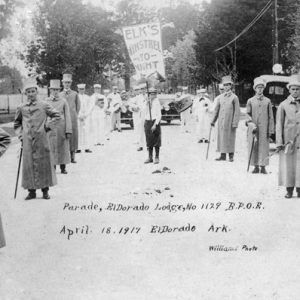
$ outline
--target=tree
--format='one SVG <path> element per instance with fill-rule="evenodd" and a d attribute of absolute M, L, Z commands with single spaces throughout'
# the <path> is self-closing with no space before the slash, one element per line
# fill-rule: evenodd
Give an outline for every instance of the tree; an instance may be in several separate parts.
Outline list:
<path fill-rule="evenodd" d="M 187 1 L 180 1 L 177 5 L 169 6 L 164 7 L 158 10 L 158 16 L 162 26 L 162 41 L 163 49 L 170 49 L 170 47 L 175 45 L 178 40 L 182 40 L 185 35 L 191 30 L 193 30 L 197 28 L 201 7 L 198 5 L 193 5 Z"/>
<path fill-rule="evenodd" d="M 272 57 L 272 43 L 273 45 L 272 33 L 273 17 L 271 8 L 260 18 L 254 26 L 250 29 L 234 43 L 217 52 L 215 50 L 229 42 L 238 34 L 253 20 L 266 4 L 269 1 L 243 0 L 211 0 L 211 3 L 203 3 L 203 9 L 198 27 L 196 31 L 196 44 L 197 62 L 204 67 L 204 71 L 200 75 L 201 81 L 207 84 L 213 81 L 220 80 L 221 76 L 228 72 L 233 73 L 239 82 L 252 81 L 253 78 L 265 73 L 270 74 L 272 69 L 273 60 Z M 293 26 L 288 19 L 289 13 L 293 9 L 292 6 L 299 0 L 278 0 L 279 7 L 278 10 L 280 18 L 283 18 L 287 29 L 279 31 L 280 60 L 286 64 L 285 50 L 287 46 L 291 29 Z"/>
<path fill-rule="evenodd" d="M 34 24 L 38 37 L 29 47 L 26 57 L 26 61 L 28 66 L 36 70 L 37 74 L 46 73 L 45 77 L 47 81 L 52 78 L 60 78 L 64 72 L 69 72 L 73 73 L 73 83 L 85 82 L 91 84 L 98 81 L 105 85 L 107 83 L 103 73 L 105 66 L 114 59 L 118 59 L 118 53 L 120 46 L 120 41 L 119 37 L 115 32 L 115 23 L 112 19 L 111 13 L 105 11 L 99 7 L 95 7 L 88 4 L 84 4 L 79 0 L 43 0 L 39 5 L 38 12 L 34 20 Z"/>
<path fill-rule="evenodd" d="M 175 46 L 171 47 L 171 51 L 173 60 L 172 65 L 172 71 L 175 76 L 177 80 L 177 84 L 182 85 L 192 85 L 196 86 L 196 75 L 198 66 L 196 60 L 196 54 L 194 48 L 196 35 L 195 35 L 194 31 L 190 31 L 184 36 L 183 40 L 178 40 Z"/>
<path fill-rule="evenodd" d="M 8 67 L 9 66 L 0 66 L 0 94 L 6 94 L 19 93 L 19 91 L 22 87 L 22 80 L 20 72 L 17 69 Z"/>
<path fill-rule="evenodd" d="M 12 15 L 15 9 L 18 5 L 21 5 L 21 1 L 15 0 L 1 0 L 0 3 L 0 40 L 6 37 L 7 35 L 10 31 L 10 18 Z"/>

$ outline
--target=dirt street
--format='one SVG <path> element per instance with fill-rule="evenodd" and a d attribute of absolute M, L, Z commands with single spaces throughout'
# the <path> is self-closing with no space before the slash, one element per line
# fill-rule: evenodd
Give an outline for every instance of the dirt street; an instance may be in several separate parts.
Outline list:
<path fill-rule="evenodd" d="M 0 300 L 96 300 L 165 300 L 272 299 L 293 300 L 299 298 L 300 290 L 299 279 L 300 207 L 298 198 L 284 199 L 285 189 L 277 186 L 278 156 L 272 157 L 268 175 L 247 173 L 246 130 L 244 122 L 240 122 L 237 137 L 235 162 L 216 162 L 216 140 L 211 145 L 209 159 L 205 161 L 206 145 L 197 143 L 194 133 L 180 133 L 179 122 L 162 127 L 161 163 L 157 165 L 143 165 L 147 151 L 137 152 L 132 130 L 123 130 L 121 134 L 115 131 L 105 146 L 92 148 L 93 153 L 82 153 L 77 155 L 77 164 L 67 165 L 68 175 L 62 175 L 57 171 L 58 185 L 50 189 L 51 200 L 42 200 L 40 190 L 36 200 L 24 201 L 27 192 L 20 187 L 17 199 L 12 200 L 17 169 L 19 144 L 16 140 L 0 161 L 0 210 L 6 235 L 7 247 L 0 249 Z"/>

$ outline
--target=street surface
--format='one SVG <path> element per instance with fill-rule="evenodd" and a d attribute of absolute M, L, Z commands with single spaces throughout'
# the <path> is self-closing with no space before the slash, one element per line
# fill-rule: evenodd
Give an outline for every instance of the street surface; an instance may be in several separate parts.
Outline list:
<path fill-rule="evenodd" d="M 7 247 L 0 249 L 0 299 L 69 300 L 109 299 L 116 300 L 140 300 L 235 299 L 239 300 L 252 299 L 298 299 L 300 291 L 299 279 L 300 207 L 298 198 L 284 199 L 285 189 L 277 186 L 278 156 L 272 156 L 267 175 L 247 173 L 246 130 L 244 120 L 240 122 L 237 134 L 235 162 L 216 162 L 216 141 L 212 142 L 208 160 L 204 160 L 207 144 L 198 144 L 193 133 L 181 133 L 178 121 L 162 127 L 162 145 L 159 165 L 143 165 L 147 155 L 146 151 L 137 152 L 133 132 L 129 129 L 114 133 L 104 147 L 96 146 L 92 148 L 93 153 L 76 154 L 77 164 L 67 165 L 68 176 L 57 171 L 58 185 L 50 189 L 51 200 L 43 200 L 41 191 L 37 192 L 38 200 L 23 201 L 28 192 L 19 187 L 17 199 L 13 199 L 20 144 L 15 140 L 0 162 L 0 208 L 6 236 Z M 209 250 L 210 246 L 227 248 L 236 249 L 231 251 Z M 165 230 L 173 231 L 160 233 Z"/>

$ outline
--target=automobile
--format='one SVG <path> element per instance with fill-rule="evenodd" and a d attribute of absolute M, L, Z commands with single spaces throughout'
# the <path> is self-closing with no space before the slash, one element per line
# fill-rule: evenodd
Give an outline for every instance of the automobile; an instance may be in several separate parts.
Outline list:
<path fill-rule="evenodd" d="M 159 100 L 162 108 L 161 112 L 162 114 L 162 120 L 167 122 L 169 124 L 174 120 L 179 119 L 180 121 L 180 114 L 177 110 L 175 104 L 176 99 L 176 95 L 174 94 L 159 94 L 158 97 Z"/>
<path fill-rule="evenodd" d="M 266 87 L 264 91 L 264 95 L 270 99 L 272 104 L 272 108 L 274 117 L 274 121 L 276 122 L 276 116 L 277 108 L 282 101 L 286 99 L 289 95 L 288 88 L 287 90 L 287 85 L 290 80 L 290 76 L 276 75 L 263 75 L 259 76 L 266 82 Z M 274 142 L 276 138 L 275 134 L 270 137 Z"/>
<path fill-rule="evenodd" d="M 131 111 L 127 109 L 126 112 L 121 111 L 121 123 L 122 123 L 130 125 L 131 128 L 134 128 L 132 113 Z"/>

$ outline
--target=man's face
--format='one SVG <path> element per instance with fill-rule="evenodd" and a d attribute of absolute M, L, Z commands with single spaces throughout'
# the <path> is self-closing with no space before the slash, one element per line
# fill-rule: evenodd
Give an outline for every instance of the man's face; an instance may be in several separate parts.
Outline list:
<path fill-rule="evenodd" d="M 72 82 L 73 81 L 64 81 L 62 82 L 65 89 L 70 89 Z"/>
<path fill-rule="evenodd" d="M 85 89 L 83 88 L 79 88 L 78 91 L 80 95 L 83 95 L 85 91 Z"/>
<path fill-rule="evenodd" d="M 224 91 L 226 92 L 230 91 L 232 86 L 231 83 L 226 83 L 228 84 L 224 84 Z"/>
<path fill-rule="evenodd" d="M 140 93 L 140 90 L 135 90 L 134 93 L 137 97 Z"/>
<path fill-rule="evenodd" d="M 261 85 L 257 85 L 255 89 L 255 90 L 257 94 L 258 95 L 262 95 L 264 90 L 264 86 L 260 84 Z"/>
<path fill-rule="evenodd" d="M 60 90 L 61 89 L 57 89 L 51 88 L 50 91 L 51 96 L 55 97 L 56 99 L 58 97 Z"/>
<path fill-rule="evenodd" d="M 116 94 L 118 90 L 117 88 L 113 88 L 113 93 Z"/>
<path fill-rule="evenodd" d="M 34 88 L 29 88 L 25 90 L 25 93 L 28 99 L 28 100 L 33 101 L 35 101 L 37 98 L 37 89 L 33 87 Z"/>
<path fill-rule="evenodd" d="M 94 89 L 94 93 L 99 94 L 101 93 L 101 88 L 97 88 L 99 87 L 95 88 Z"/>
<path fill-rule="evenodd" d="M 289 92 L 293 98 L 299 98 L 300 92 L 300 86 L 290 86 L 289 91 Z"/>
<path fill-rule="evenodd" d="M 155 99 L 157 94 L 155 93 L 150 93 L 149 98 L 150 96 L 150 100 L 154 100 Z"/>

